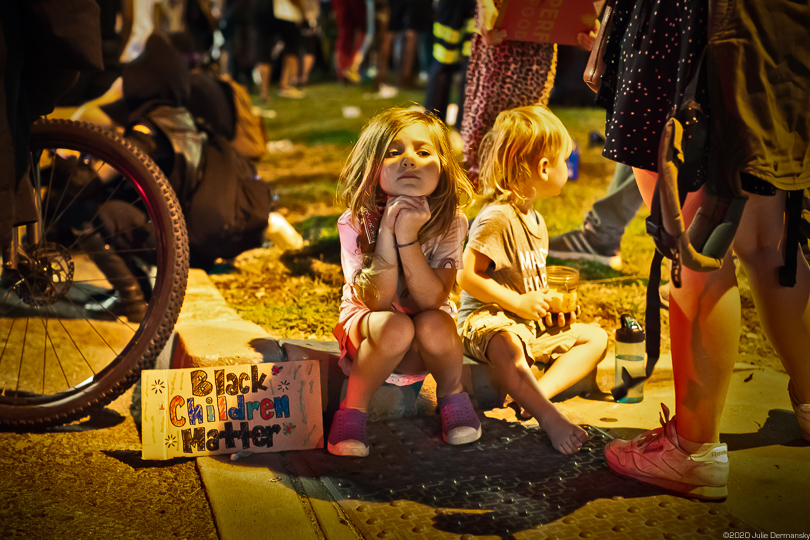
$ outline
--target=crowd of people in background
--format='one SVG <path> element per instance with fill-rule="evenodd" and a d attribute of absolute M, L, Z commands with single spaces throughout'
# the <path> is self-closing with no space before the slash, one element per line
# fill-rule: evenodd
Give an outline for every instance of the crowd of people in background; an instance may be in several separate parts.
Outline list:
<path fill-rule="evenodd" d="M 147 38 L 154 31 L 184 37 L 172 40 L 192 65 L 214 66 L 260 97 L 262 105 L 268 108 L 277 107 L 274 101 L 307 98 L 306 88 L 311 82 L 338 81 L 343 84 L 371 86 L 377 98 L 395 97 L 400 89 L 425 89 L 424 105 L 461 130 L 466 76 L 475 28 L 476 0 L 101 0 L 105 71 L 84 73 L 82 79 L 61 101 L 60 105 L 78 105 L 102 94 L 119 75 L 123 66 L 141 53 Z M 584 65 L 585 52 L 568 46 L 560 55 Z M 582 93 L 581 104 L 589 105 L 593 97 Z M 553 75 L 543 91 L 547 100 Z M 448 106 L 454 101 L 458 106 L 448 116 Z"/>
<path fill-rule="evenodd" d="M 79 103 L 100 95 L 120 73 L 121 67 L 141 53 L 147 37 L 154 31 L 170 34 L 185 34 L 182 53 L 201 64 L 213 63 L 267 102 L 276 97 L 302 99 L 311 77 L 351 84 L 373 81 L 376 90 L 395 93 L 397 86 L 412 89 L 426 84 L 433 57 L 433 21 L 435 12 L 448 9 L 438 5 L 464 4 L 470 20 L 474 2 L 442 2 L 402 0 L 130 0 L 101 0 L 105 69 L 103 74 L 91 73 L 63 99 L 62 104 Z"/>
<path fill-rule="evenodd" d="M 531 105 L 544 111 L 557 73 L 557 45 L 505 43 L 493 25 L 501 0 L 131 0 L 101 0 L 105 71 L 89 72 L 61 104 L 80 103 L 101 95 L 142 52 L 154 30 L 165 32 L 190 68 L 216 65 L 269 103 L 276 99 L 306 99 L 306 86 L 317 75 L 346 84 L 370 83 L 383 98 L 423 84 L 430 92 L 425 101 L 445 119 L 451 80 L 467 81 L 465 115 L 460 127 L 465 145 L 465 165 L 474 184 L 478 177 L 479 141 L 498 132 L 495 120 Z M 810 369 L 808 363 L 810 267 L 800 256 L 792 286 L 780 283 L 787 192 L 808 189 L 807 137 L 795 136 L 796 126 L 806 135 L 807 115 L 801 107 L 775 107 L 762 119 L 748 103 L 771 103 L 761 88 L 763 81 L 797 102 L 806 101 L 808 67 L 795 56 L 792 44 L 806 38 L 810 10 L 779 1 L 782 11 L 797 10 L 794 25 L 776 30 L 757 2 L 742 1 L 729 9 L 722 31 L 740 40 L 717 40 L 706 60 L 720 77 L 706 93 L 737 98 L 726 113 L 722 126 L 734 126 L 713 142 L 711 166 L 736 173 L 748 199 L 732 249 L 746 271 L 765 330 L 791 378 L 788 393 L 804 438 L 810 440 Z M 618 473 L 689 496 L 715 499 L 727 496 L 728 462 L 726 445 L 720 441 L 719 426 L 740 336 L 740 303 L 733 256 L 729 248 L 720 269 L 707 274 L 684 269 L 682 286 L 673 291 L 670 317 L 677 423 L 665 406 L 661 426 L 630 441 L 614 440 L 606 449 L 607 464 Z M 620 264 L 616 238 L 643 201 L 650 207 L 660 168 L 659 139 L 668 115 L 684 93 L 685 69 L 700 65 L 709 19 L 705 3 L 691 0 L 619 2 L 608 50 L 605 77 L 597 99 L 608 110 L 604 156 L 620 164 L 607 195 L 628 194 L 612 223 L 614 237 L 599 251 L 593 210 L 580 232 L 559 238 L 550 247 L 558 252 L 579 251 L 613 266 Z M 480 437 L 480 426 L 457 380 L 462 344 L 470 354 L 486 328 L 469 330 L 475 321 L 463 320 L 466 342 L 460 343 L 436 299 L 445 299 L 459 264 L 452 263 L 453 272 L 433 272 L 423 263 L 412 276 L 429 291 L 430 303 L 411 290 L 418 306 L 451 335 L 450 352 L 429 350 L 418 338 L 405 340 L 383 369 L 369 370 L 364 348 L 390 319 L 405 323 L 413 337 L 413 324 L 390 310 L 398 276 L 387 268 L 370 273 L 388 300 L 386 306 L 362 297 L 363 315 L 383 313 L 389 319 L 345 326 L 344 349 L 355 362 L 348 401 L 329 436 L 330 451 L 343 455 L 366 455 L 364 409 L 372 392 L 395 367 L 405 375 L 438 370 L 445 375 L 439 394 L 445 441 L 466 445 Z M 383 206 L 379 248 L 395 261 L 402 249 L 414 253 L 399 262 L 418 260 L 419 246 L 449 231 L 449 221 L 427 235 L 417 235 L 430 213 L 427 198 L 448 185 L 467 183 L 457 164 L 448 167 L 448 134 L 429 131 L 436 118 L 428 117 L 378 128 L 391 141 L 388 146 L 369 145 L 368 161 L 428 171 L 417 188 L 394 186 Z M 496 347 L 480 351 L 479 362 L 514 364 L 502 381 L 534 417 L 545 417 L 549 409 L 542 383 L 525 390 L 520 381 L 528 378 L 519 342 L 494 336 Z M 563 158 L 572 146 L 567 143 L 530 155 L 522 188 L 499 191 L 526 195 L 520 202 L 558 193 L 567 178 Z M 467 258 L 463 282 L 484 301 L 512 306 L 487 279 L 494 251 L 483 251 L 484 223 L 473 224 L 471 251 L 460 252 L 466 221 L 461 218 L 454 256 Z M 574 363 L 590 370 L 606 348 L 604 331 L 570 333 L 568 347 L 589 353 Z M 586 434 L 557 418 L 544 425 L 559 452 L 576 453 Z M 537 250 L 548 253 L 547 231 L 529 204 L 515 222 L 544 238 Z M 508 69 L 518 70 L 515 79 L 523 91 L 507 99 L 489 76 Z M 773 69 L 753 34 L 774 43 L 767 53 L 795 69 L 789 78 Z M 706 194 L 702 189 L 687 197 L 683 212 L 690 222 Z M 481 159 L 481 180 L 485 188 L 502 179 Z M 450 356 L 458 360 L 452 370 L 434 358 Z M 440 149 L 433 157 L 420 149 L 432 145 Z M 257 235 L 265 225 L 266 207 L 260 217 Z M 447 207 L 444 213 L 450 221 L 458 209 Z M 349 244 L 354 248 L 359 230 L 353 229 Z M 450 169 L 456 181 L 439 176 Z M 740 42 L 747 54 L 736 54 Z"/>

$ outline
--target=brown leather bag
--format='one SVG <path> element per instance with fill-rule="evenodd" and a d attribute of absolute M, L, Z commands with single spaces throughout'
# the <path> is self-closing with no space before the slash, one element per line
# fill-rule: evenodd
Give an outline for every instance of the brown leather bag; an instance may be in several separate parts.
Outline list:
<path fill-rule="evenodd" d="M 612 23 L 615 0 L 607 0 L 605 4 L 600 26 L 583 75 L 583 80 L 593 92 L 598 92 L 601 83 L 601 79 L 605 69 L 605 64 L 603 60 L 607 38 L 610 33 Z"/>

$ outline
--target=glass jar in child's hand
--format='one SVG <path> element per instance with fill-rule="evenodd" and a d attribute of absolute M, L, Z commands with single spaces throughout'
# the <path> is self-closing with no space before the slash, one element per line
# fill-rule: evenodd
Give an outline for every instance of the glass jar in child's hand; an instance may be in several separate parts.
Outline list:
<path fill-rule="evenodd" d="M 577 292 L 579 281 L 579 271 L 575 268 L 564 266 L 549 266 L 547 269 L 547 282 L 549 289 L 549 311 L 553 313 L 568 313 L 576 311 L 577 303 Z"/>

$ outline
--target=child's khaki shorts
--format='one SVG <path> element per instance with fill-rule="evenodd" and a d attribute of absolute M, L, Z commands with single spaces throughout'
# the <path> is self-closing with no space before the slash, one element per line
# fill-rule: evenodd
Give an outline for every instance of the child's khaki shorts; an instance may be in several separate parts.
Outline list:
<path fill-rule="evenodd" d="M 522 342 L 526 358 L 530 365 L 535 362 L 550 363 L 552 355 L 565 353 L 573 347 L 577 340 L 579 323 L 562 327 L 555 326 L 545 330 L 545 324 L 534 321 L 520 318 L 506 312 L 496 304 L 487 304 L 472 312 L 461 326 L 460 331 L 465 354 L 485 364 L 490 364 L 485 354 L 491 339 L 500 332 L 509 332 L 517 336 Z"/>

